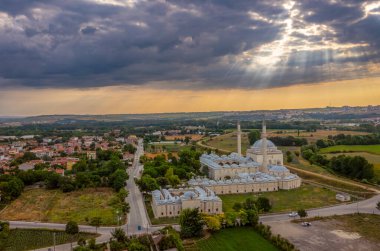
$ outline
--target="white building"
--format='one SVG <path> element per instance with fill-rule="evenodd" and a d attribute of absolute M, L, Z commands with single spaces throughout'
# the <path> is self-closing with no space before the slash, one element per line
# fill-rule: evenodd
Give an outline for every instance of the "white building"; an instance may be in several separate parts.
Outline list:
<path fill-rule="evenodd" d="M 172 217 L 179 216 L 182 210 L 188 208 L 198 208 L 201 213 L 212 214 L 218 214 L 222 213 L 222 201 L 213 191 L 208 188 L 203 188 L 196 186 L 188 189 L 169 189 L 171 190 L 164 189 L 160 190 L 156 190 L 152 192 L 152 207 L 155 218 L 168 217 Z"/>

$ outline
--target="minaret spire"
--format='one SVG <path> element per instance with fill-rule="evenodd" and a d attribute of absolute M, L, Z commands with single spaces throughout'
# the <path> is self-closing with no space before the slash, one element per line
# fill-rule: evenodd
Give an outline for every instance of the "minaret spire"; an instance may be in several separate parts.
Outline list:
<path fill-rule="evenodd" d="M 239 156 L 242 156 L 241 149 L 241 132 L 240 123 L 238 120 L 237 125 L 237 152 Z"/>
<path fill-rule="evenodd" d="M 262 149 L 263 161 L 261 171 L 264 172 L 268 172 L 268 165 L 267 148 L 267 140 L 266 125 L 265 118 L 263 119 L 262 128 L 262 134 L 261 132 L 262 143 L 261 145 Z"/>

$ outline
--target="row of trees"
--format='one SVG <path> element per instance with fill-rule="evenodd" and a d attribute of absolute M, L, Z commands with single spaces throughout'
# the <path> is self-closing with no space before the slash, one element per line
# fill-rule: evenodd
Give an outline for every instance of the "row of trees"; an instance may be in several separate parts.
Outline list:
<path fill-rule="evenodd" d="M 268 212 L 271 210 L 272 206 L 268 198 L 259 196 L 256 200 L 255 200 L 251 198 L 247 198 L 245 202 L 241 203 L 240 202 L 236 202 L 233 206 L 233 208 L 235 211 L 239 211 L 243 209 L 248 210 L 252 210 L 250 209 L 256 210 L 259 212 Z"/>
<path fill-rule="evenodd" d="M 316 140 L 316 145 L 320 148 L 324 148 L 335 145 L 367 145 L 380 144 L 380 134 L 358 135 L 343 134 L 339 134 L 334 136 L 330 135 L 329 135 L 327 140 L 323 140 L 321 139 L 317 141 Z"/>
<path fill-rule="evenodd" d="M 367 161 L 364 157 L 358 156 L 349 156 L 343 155 L 335 156 L 330 159 L 318 153 L 319 148 L 315 145 L 309 145 L 301 147 L 301 153 L 302 157 L 309 161 L 311 164 L 315 164 L 333 171 L 339 174 L 353 179 L 363 180 L 370 180 L 374 178 L 374 166 Z"/>
<path fill-rule="evenodd" d="M 275 145 L 282 146 L 301 146 L 309 144 L 305 138 L 297 138 L 292 136 L 282 137 L 277 136 L 273 137 L 270 137 L 269 140 L 271 140 Z"/>

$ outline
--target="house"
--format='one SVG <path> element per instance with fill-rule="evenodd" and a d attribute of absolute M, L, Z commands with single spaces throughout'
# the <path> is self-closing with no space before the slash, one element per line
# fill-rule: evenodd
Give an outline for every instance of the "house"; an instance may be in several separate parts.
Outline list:
<path fill-rule="evenodd" d="M 87 158 L 90 159 L 95 160 L 96 158 L 96 151 L 87 151 Z"/>

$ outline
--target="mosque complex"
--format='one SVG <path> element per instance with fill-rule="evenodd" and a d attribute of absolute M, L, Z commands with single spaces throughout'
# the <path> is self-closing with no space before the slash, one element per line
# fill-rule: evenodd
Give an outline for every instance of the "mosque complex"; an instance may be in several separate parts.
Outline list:
<path fill-rule="evenodd" d="M 264 120 L 261 135 L 261 139 L 257 141 L 248 149 L 245 158 L 241 152 L 241 131 L 239 122 L 237 128 L 237 153 L 233 153 L 220 156 L 214 153 L 208 154 L 203 154 L 200 158 L 201 166 L 201 170 L 207 174 L 207 178 L 195 178 L 188 181 L 190 188 L 182 189 L 166 189 L 156 190 L 152 192 L 152 206 L 155 217 L 169 217 L 178 216 L 183 208 L 199 208 L 201 213 L 214 214 L 222 213 L 222 200 L 216 195 L 221 194 L 233 194 L 259 192 L 286 190 L 294 189 L 301 186 L 301 178 L 296 175 L 291 173 L 283 164 L 283 153 L 271 141 L 267 139 L 266 125 Z"/>

